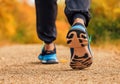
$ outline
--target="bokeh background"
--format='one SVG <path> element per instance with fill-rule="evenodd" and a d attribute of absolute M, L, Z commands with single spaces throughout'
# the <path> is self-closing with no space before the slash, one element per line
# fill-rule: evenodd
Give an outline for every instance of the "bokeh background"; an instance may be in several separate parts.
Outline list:
<path fill-rule="evenodd" d="M 7 44 L 24 44 L 39 43 L 43 43 L 38 39 L 37 35 L 36 30 L 36 18 L 35 11 L 34 0 L 0 0 L 0 45 Z M 119 45 L 120 41 L 120 0 L 92 0 L 91 7 L 90 12 L 91 10 L 91 20 L 89 25 L 88 28 L 89 35 L 93 36 L 92 37 L 92 44 L 97 45 L 106 44 Z M 66 45 L 66 42 L 65 37 L 70 27 L 64 14 L 64 6 L 65 8 L 64 0 L 58 0 L 58 14 L 56 23 L 57 27 L 58 35 L 56 42 L 57 44 L 61 44 Z"/>

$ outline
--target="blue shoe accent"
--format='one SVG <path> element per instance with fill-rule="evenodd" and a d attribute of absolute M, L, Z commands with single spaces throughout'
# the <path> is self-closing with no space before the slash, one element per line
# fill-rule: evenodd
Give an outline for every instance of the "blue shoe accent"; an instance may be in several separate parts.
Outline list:
<path fill-rule="evenodd" d="M 80 25 L 76 25 L 71 27 L 73 28 L 71 29 L 79 29 L 85 32 L 86 30 L 84 29 L 86 28 Z"/>
<path fill-rule="evenodd" d="M 39 60 L 42 60 L 43 58 L 42 54 L 41 56 L 40 54 L 38 57 Z"/>
<path fill-rule="evenodd" d="M 58 62 L 56 54 L 56 48 L 52 51 L 45 51 L 43 47 L 42 52 L 38 57 L 39 61 L 40 59 L 42 63 L 45 64 L 57 64 Z"/>
<path fill-rule="evenodd" d="M 52 54 L 48 55 L 43 55 L 45 56 L 40 55 L 39 54 L 38 59 L 41 60 L 41 62 L 45 64 L 49 64 L 58 63 L 58 61 L 56 55 L 57 54 Z"/>

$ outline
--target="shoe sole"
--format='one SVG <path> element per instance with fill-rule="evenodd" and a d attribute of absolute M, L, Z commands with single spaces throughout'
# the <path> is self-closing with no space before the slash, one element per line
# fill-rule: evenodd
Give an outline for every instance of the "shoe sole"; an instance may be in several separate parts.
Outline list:
<path fill-rule="evenodd" d="M 66 39 L 67 37 L 67 43 L 69 46 L 69 47 L 74 49 L 74 52 L 72 57 L 71 58 L 70 65 L 72 69 L 83 69 L 91 66 L 92 62 L 92 57 L 90 52 L 88 48 L 88 43 L 87 34 L 86 33 L 81 31 L 81 30 L 78 29 L 77 31 L 77 29 L 73 30 L 71 29 L 68 33 Z"/>
<path fill-rule="evenodd" d="M 44 64 L 58 64 L 58 62 L 51 62 L 53 63 L 49 62 L 51 63 L 47 62 L 49 63 L 41 63 Z"/>
<path fill-rule="evenodd" d="M 56 61 L 51 61 L 43 62 L 41 61 L 42 64 L 58 64 L 60 62 Z"/>

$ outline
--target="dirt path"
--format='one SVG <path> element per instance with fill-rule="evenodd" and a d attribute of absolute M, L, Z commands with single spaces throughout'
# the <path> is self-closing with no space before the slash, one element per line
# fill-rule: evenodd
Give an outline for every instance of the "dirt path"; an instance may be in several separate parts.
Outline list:
<path fill-rule="evenodd" d="M 39 55 L 40 49 L 40 45 L 16 45 L 14 46 L 8 46 L 0 47 L 0 84 L 120 84 L 120 54 L 119 50 L 115 50 L 109 49 L 109 50 L 93 48 L 94 54 L 94 61 L 93 65 L 89 68 L 84 70 L 76 70 L 78 71 L 72 70 L 69 66 L 69 48 L 62 46 L 57 46 L 58 57 L 60 61 L 60 63 L 55 65 L 42 65 L 37 58 L 38 53 Z"/>

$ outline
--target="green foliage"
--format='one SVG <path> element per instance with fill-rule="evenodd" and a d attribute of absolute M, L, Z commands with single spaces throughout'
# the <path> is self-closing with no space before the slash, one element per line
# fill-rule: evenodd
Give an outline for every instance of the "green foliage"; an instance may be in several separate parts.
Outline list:
<path fill-rule="evenodd" d="M 96 1 L 94 0 L 92 5 L 91 8 L 91 14 L 92 12 L 91 16 L 92 14 L 91 22 L 90 22 L 88 30 L 91 35 L 92 35 L 93 39 L 93 41 L 91 42 L 96 43 L 102 43 L 108 41 L 106 42 L 110 41 L 108 42 L 113 41 L 111 42 L 115 41 L 120 40 L 120 4 L 119 6 L 120 2 L 120 1 L 116 0 L 114 2 L 114 3 L 112 3 L 113 1 L 112 0 L 108 2 L 104 1 L 106 0 L 99 2 L 100 1 Z M 117 12 L 114 11 L 117 10 Z M 100 3 L 102 4 L 99 4 Z"/>

